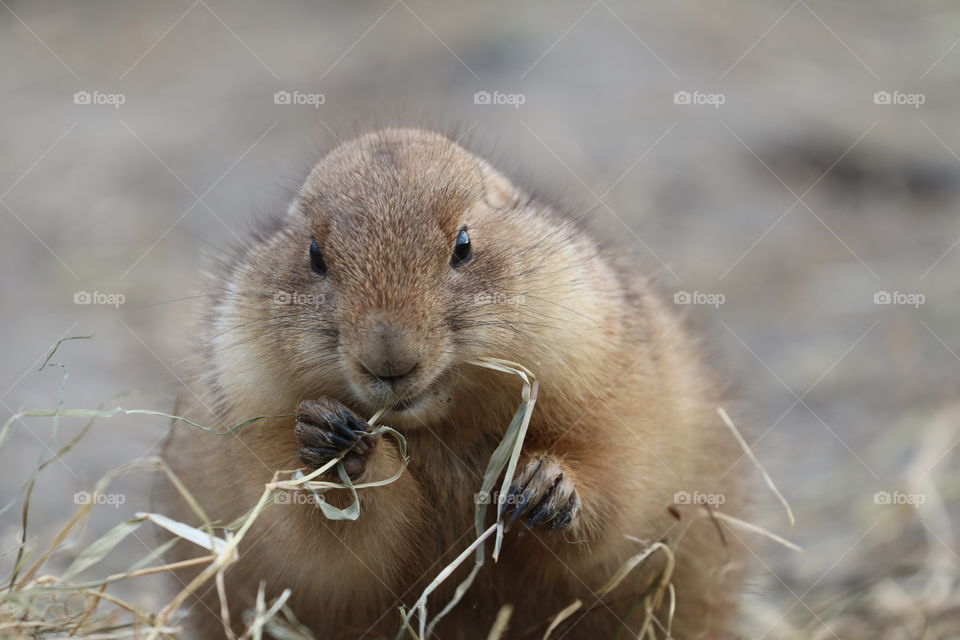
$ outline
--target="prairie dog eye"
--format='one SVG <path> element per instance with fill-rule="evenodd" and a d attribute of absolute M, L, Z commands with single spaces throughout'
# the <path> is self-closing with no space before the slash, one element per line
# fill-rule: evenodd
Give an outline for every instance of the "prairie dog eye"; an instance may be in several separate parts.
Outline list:
<path fill-rule="evenodd" d="M 319 246 L 315 239 L 310 244 L 309 252 L 310 256 L 311 268 L 314 272 L 320 275 L 325 275 L 327 271 L 327 266 L 324 260 Z"/>
<path fill-rule="evenodd" d="M 456 239 L 451 260 L 451 266 L 455 268 L 465 265 L 473 259 L 473 253 L 470 238 L 466 228 L 462 228 L 458 233 Z"/>

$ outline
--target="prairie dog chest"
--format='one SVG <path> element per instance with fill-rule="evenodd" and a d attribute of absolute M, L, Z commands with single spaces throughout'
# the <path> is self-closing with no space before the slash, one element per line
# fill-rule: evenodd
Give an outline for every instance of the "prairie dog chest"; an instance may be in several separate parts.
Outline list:
<path fill-rule="evenodd" d="M 439 435 L 424 433 L 408 438 L 408 451 L 410 463 L 407 471 L 415 478 L 422 491 L 423 509 L 441 537 L 445 538 L 452 534 L 455 539 L 468 530 L 473 531 L 475 511 L 485 471 L 491 455 L 497 443 L 483 438 L 467 444 L 461 442 L 447 443 L 439 441 Z"/>

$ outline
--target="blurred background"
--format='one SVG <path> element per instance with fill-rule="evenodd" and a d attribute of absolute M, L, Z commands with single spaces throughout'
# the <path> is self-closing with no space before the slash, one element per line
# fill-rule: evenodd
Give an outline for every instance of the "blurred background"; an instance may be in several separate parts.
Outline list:
<path fill-rule="evenodd" d="M 960 9 L 952 2 L 598 0 L 577 2 L 227 2 L 223 0 L 82 3 L 2 0 L 0 5 L 0 239 L 4 331 L 0 335 L 0 413 L 56 408 L 63 370 L 38 368 L 54 342 L 66 336 L 96 336 L 63 344 L 53 360 L 69 365 L 64 406 L 172 409 L 189 338 L 190 301 L 210 253 L 240 237 L 257 213 L 279 210 L 319 151 L 381 123 L 455 125 L 526 182 L 584 212 L 634 247 L 715 352 L 717 365 L 743 398 L 730 412 L 798 517 L 794 530 L 759 487 L 757 522 L 804 547 L 800 553 L 758 539 L 750 612 L 758 637 L 881 637 L 862 630 L 868 619 L 882 620 L 888 637 L 952 637 L 943 613 L 956 608 L 958 548 L 952 532 L 960 513 L 958 378 L 960 355 L 960 128 Z M 153 416 L 121 416 L 99 422 L 72 451 L 43 470 L 32 501 L 27 541 L 41 546 L 76 508 L 75 493 L 89 489 L 105 472 L 142 455 L 158 455 L 167 421 Z M 83 421 L 18 420 L 0 453 L 0 561 L 7 570 L 18 542 L 23 487 L 38 462 L 77 433 Z M 148 505 L 149 474 L 129 473 L 110 489 L 122 499 L 96 507 L 86 541 Z M 110 554 L 105 569 L 125 570 L 153 544 L 139 537 Z M 145 580 L 122 587 L 128 599 L 163 604 L 154 582 Z"/>

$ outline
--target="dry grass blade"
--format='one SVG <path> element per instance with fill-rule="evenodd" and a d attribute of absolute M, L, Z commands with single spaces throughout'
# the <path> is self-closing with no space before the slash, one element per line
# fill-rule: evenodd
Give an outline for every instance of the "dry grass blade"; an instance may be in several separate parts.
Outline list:
<path fill-rule="evenodd" d="M 712 511 L 710 516 L 724 521 L 746 530 L 766 537 L 792 550 L 800 552 L 804 549 L 798 545 L 759 526 L 719 511 Z"/>
<path fill-rule="evenodd" d="M 471 364 L 517 375 L 523 380 L 522 401 L 500 445 L 492 457 L 484 478 L 484 486 L 489 478 L 495 481 L 502 470 L 497 453 L 502 449 L 509 452 L 509 457 L 503 477 L 499 495 L 504 497 L 512 483 L 526 433 L 537 397 L 538 385 L 535 376 L 525 367 L 519 364 L 494 358 L 485 358 Z M 498 558 L 504 533 L 503 512 L 506 505 L 502 499 L 497 501 L 497 518 L 498 526 L 493 555 L 494 561 Z M 481 519 L 486 510 L 484 505 L 478 505 L 477 524 L 478 533 L 482 526 Z"/>
<path fill-rule="evenodd" d="M 655 542 L 643 551 L 636 554 L 628 559 L 618 570 L 603 587 L 597 591 L 597 595 L 601 597 L 614 590 L 626 577 L 630 573 L 640 564 L 655 552 L 659 550 L 667 557 L 667 565 L 663 572 L 665 577 L 664 586 L 668 583 L 675 567 L 675 560 L 673 552 L 667 545 L 661 542 Z M 640 540 L 632 536 L 625 536 L 636 542 L 643 543 Z"/>
<path fill-rule="evenodd" d="M 722 407 L 718 407 L 717 411 L 725 425 L 732 433 L 746 455 L 761 474 L 766 484 L 785 510 L 792 531 L 796 524 L 796 520 L 793 512 L 789 504 L 785 498 L 775 485 L 772 479 L 758 459 L 756 457 L 726 412 Z"/>
<path fill-rule="evenodd" d="M 641 629 L 636 637 L 641 638 L 652 633 L 655 624 L 660 625 L 654 617 L 667 594 L 670 598 L 670 605 L 668 611 L 668 628 L 672 621 L 675 609 L 675 591 L 671 583 L 676 562 L 673 550 L 664 543 L 657 541 L 627 559 L 598 591 L 593 594 L 599 602 L 605 596 L 618 588 L 633 571 L 657 551 L 665 556 L 665 564 L 653 584 L 642 596 L 627 615 L 628 619 L 636 609 L 642 607 L 645 613 Z M 582 602 L 578 599 L 556 614 L 547 628 L 542 640 L 547 640 L 556 629 L 582 606 Z M 643 541 L 633 536 L 627 535 L 627 539 L 644 545 Z"/>
<path fill-rule="evenodd" d="M 534 375 L 525 367 L 519 364 L 497 358 L 482 358 L 469 364 L 519 376 L 523 382 L 521 402 L 501 440 L 491 456 L 484 474 L 479 493 L 480 496 L 490 496 L 497 481 L 502 476 L 499 496 L 504 497 L 512 483 L 518 461 L 537 396 L 538 384 Z M 452 598 L 428 625 L 427 620 L 426 600 L 430 593 L 451 574 L 453 569 L 467 559 L 464 554 L 443 570 L 438 576 L 424 591 L 411 611 L 419 617 L 419 638 L 427 640 L 440 620 L 448 614 L 460 601 L 469 588 L 485 561 L 484 541 L 495 532 L 493 559 L 497 559 L 502 542 L 504 531 L 502 519 L 504 504 L 502 499 L 498 501 L 496 523 L 485 530 L 487 500 L 478 500 L 475 515 L 475 524 L 478 538 L 466 549 L 476 551 L 475 563 L 470 573 L 457 587 Z M 398 640 L 405 633 L 402 627 L 397 636 Z M 405 625 L 409 622 L 404 613 Z"/>
<path fill-rule="evenodd" d="M 582 606 L 582 601 L 578 599 L 566 607 L 554 616 L 546 630 L 543 636 L 543 640 L 548 640 L 550 636 L 559 626 Z"/>
<path fill-rule="evenodd" d="M 263 636 L 263 630 L 269 623 L 283 608 L 292 593 L 291 589 L 285 589 L 267 609 L 265 595 L 266 583 L 261 581 L 258 591 L 256 607 L 253 611 L 248 611 L 244 621 L 247 629 L 239 640 L 261 640 Z"/>
<path fill-rule="evenodd" d="M 420 629 L 419 638 L 427 638 L 427 611 L 426 606 L 429 595 L 438 587 L 461 565 L 465 562 L 468 557 L 490 537 L 496 532 L 497 524 L 492 525 L 475 540 L 438 574 L 423 591 L 420 597 L 410 610 L 416 611 L 419 617 Z"/>
<path fill-rule="evenodd" d="M 506 632 L 513 612 L 513 607 L 508 604 L 501 606 L 499 611 L 488 635 L 486 640 L 500 640 Z"/>
<path fill-rule="evenodd" d="M 138 518 L 149 520 L 180 538 L 191 542 L 216 554 L 222 552 L 226 545 L 226 541 L 199 529 L 174 520 L 160 514 L 150 513 L 137 513 Z"/>

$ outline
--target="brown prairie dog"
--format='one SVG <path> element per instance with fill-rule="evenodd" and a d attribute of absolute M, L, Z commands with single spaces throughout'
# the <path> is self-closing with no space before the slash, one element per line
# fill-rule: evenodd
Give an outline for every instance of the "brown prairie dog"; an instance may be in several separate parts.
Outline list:
<path fill-rule="evenodd" d="M 615 264 L 586 231 L 522 192 L 489 164 L 440 134 L 420 130 L 388 129 L 340 145 L 315 165 L 288 211 L 258 233 L 221 274 L 200 330 L 193 420 L 227 426 L 257 415 L 298 414 L 254 423 L 236 437 L 220 437 L 184 426 L 174 428 L 164 454 L 212 519 L 226 524 L 250 508 L 276 470 L 316 467 L 348 447 L 345 467 L 353 477 L 372 481 L 395 471 L 400 457 L 392 440 L 363 435 L 366 417 L 389 406 L 381 421 L 401 431 L 408 440 L 411 465 L 396 483 L 362 491 L 362 515 L 354 522 L 328 522 L 313 505 L 274 505 L 257 521 L 225 583 L 235 625 L 265 579 L 269 596 L 290 587 L 293 612 L 319 638 L 392 637 L 398 627 L 397 606 L 410 606 L 433 576 L 474 539 L 474 502 L 484 468 L 518 404 L 519 385 L 515 377 L 466 364 L 482 356 L 519 362 L 539 376 L 540 393 L 518 468 L 502 558 L 485 566 L 461 603 L 437 628 L 437 638 L 485 638 L 502 603 L 515 606 L 508 637 L 541 637 L 551 617 L 579 597 L 585 607 L 559 630 L 567 638 L 635 637 L 644 615 L 632 607 L 664 562 L 654 556 L 600 603 L 594 594 L 642 544 L 662 540 L 676 548 L 674 638 L 732 638 L 743 555 L 737 540 L 701 506 L 677 504 L 676 495 L 723 494 L 722 510 L 737 516 L 742 506 L 736 473 L 724 474 L 737 457 L 737 448 L 714 411 L 722 399 L 700 361 L 699 350 L 635 266 Z M 221 637 L 220 602 L 211 586 L 191 610 L 190 623 L 197 637 Z M 462 575 L 459 571 L 430 600 L 445 604 Z M 196 521 L 183 505 L 170 498 L 172 515 Z M 179 544 L 183 559 L 197 554 Z"/>

